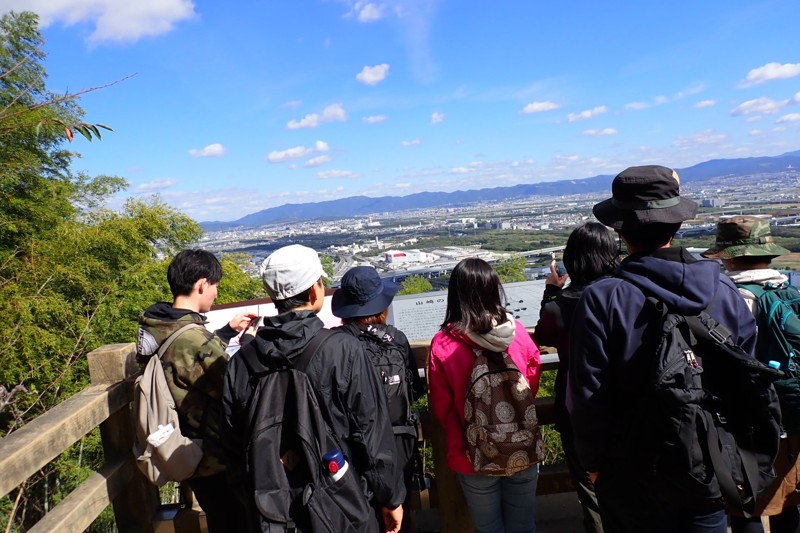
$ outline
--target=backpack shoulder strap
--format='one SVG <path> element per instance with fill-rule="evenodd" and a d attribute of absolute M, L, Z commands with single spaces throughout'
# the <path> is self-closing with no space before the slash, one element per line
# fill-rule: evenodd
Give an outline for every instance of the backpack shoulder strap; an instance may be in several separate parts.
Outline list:
<path fill-rule="evenodd" d="M 332 330 L 323 328 L 316 334 L 306 346 L 303 351 L 293 362 L 293 366 L 300 371 L 305 372 L 313 356 L 327 339 L 333 334 Z"/>
<path fill-rule="evenodd" d="M 769 290 L 775 289 L 771 287 L 765 287 L 764 285 L 756 283 L 736 283 L 737 288 L 744 289 L 754 294 L 755 298 L 758 299 Z"/>
<path fill-rule="evenodd" d="M 183 333 L 188 330 L 201 328 L 206 329 L 201 325 L 195 322 L 191 322 L 183 326 L 170 335 L 161 345 L 158 350 L 157 355 L 159 359 L 160 359 L 172 343 Z"/>

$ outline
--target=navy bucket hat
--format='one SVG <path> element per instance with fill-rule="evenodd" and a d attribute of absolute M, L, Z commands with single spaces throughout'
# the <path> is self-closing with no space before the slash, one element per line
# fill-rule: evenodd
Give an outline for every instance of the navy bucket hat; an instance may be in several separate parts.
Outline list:
<path fill-rule="evenodd" d="M 342 278 L 340 288 L 335 291 L 332 297 L 331 306 L 333 314 L 340 318 L 348 318 L 372 316 L 380 313 L 390 305 L 400 286 L 393 282 L 381 279 L 379 273 L 373 267 L 365 266 L 360 266 L 349 269 Z"/>

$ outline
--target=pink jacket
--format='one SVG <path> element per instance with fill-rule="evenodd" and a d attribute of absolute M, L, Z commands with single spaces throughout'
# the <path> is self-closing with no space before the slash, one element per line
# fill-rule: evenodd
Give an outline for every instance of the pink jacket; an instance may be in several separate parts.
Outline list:
<path fill-rule="evenodd" d="M 428 375 L 430 403 L 434 414 L 444 429 L 447 446 L 448 467 L 459 473 L 470 474 L 476 473 L 467 457 L 464 439 L 464 405 L 472 367 L 475 357 L 473 349 L 479 347 L 468 339 L 448 330 L 443 330 L 436 334 L 432 340 Z M 540 375 L 540 352 L 521 322 L 516 321 L 516 329 L 514 339 L 506 352 L 527 378 L 534 397 L 538 391 Z"/>

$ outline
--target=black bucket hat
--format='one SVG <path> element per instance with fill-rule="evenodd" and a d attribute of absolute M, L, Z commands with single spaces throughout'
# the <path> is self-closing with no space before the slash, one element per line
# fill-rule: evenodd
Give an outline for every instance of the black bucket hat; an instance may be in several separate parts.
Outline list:
<path fill-rule="evenodd" d="M 381 312 L 389 306 L 400 287 L 399 285 L 390 281 L 381 279 L 377 271 L 373 267 L 365 266 L 353 267 L 346 272 L 342 279 L 340 288 L 334 292 L 331 302 L 332 313 L 339 318 L 348 318 L 372 316 Z"/>
<path fill-rule="evenodd" d="M 697 203 L 680 196 L 680 178 L 675 170 L 661 166 L 651 165 L 645 166 L 631 167 L 623 171 L 615 177 L 612 183 L 612 197 L 597 204 L 593 208 L 594 215 L 602 223 L 615 229 L 631 228 L 654 223 L 679 223 L 694 217 L 697 211 Z"/>

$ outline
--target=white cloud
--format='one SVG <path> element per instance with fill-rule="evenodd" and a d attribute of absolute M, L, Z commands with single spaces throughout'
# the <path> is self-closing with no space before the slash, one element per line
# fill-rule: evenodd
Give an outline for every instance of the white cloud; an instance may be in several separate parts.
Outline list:
<path fill-rule="evenodd" d="M 785 106 L 788 101 L 776 101 L 766 97 L 760 97 L 758 98 L 746 101 L 730 111 L 730 116 L 738 116 L 757 113 L 760 114 L 776 114 L 781 108 Z"/>
<path fill-rule="evenodd" d="M 548 101 L 534 101 L 524 106 L 521 112 L 525 114 L 529 114 L 543 112 L 558 109 L 560 106 L 556 103 Z"/>
<path fill-rule="evenodd" d="M 678 148 L 692 148 L 698 145 L 713 145 L 721 143 L 727 140 L 727 135 L 722 133 L 717 133 L 710 129 L 709 129 L 689 135 L 679 137 L 671 144 Z"/>
<path fill-rule="evenodd" d="M 778 124 L 782 123 L 795 122 L 800 121 L 800 113 L 791 113 L 782 116 L 775 121 Z"/>
<path fill-rule="evenodd" d="M 333 159 L 329 156 L 325 155 L 321 155 L 308 160 L 304 165 L 307 168 L 312 168 L 320 166 L 331 161 Z"/>
<path fill-rule="evenodd" d="M 705 99 L 707 100 L 702 100 L 695 103 L 692 107 L 696 109 L 700 109 L 712 107 L 716 105 L 716 100 L 710 99 Z"/>
<path fill-rule="evenodd" d="M 763 117 L 760 115 L 753 115 L 743 120 L 748 123 L 752 123 L 760 121 Z"/>
<path fill-rule="evenodd" d="M 598 106 L 591 109 L 585 110 L 577 114 L 571 113 L 568 116 L 569 122 L 573 122 L 588 119 L 603 114 L 607 112 L 607 107 L 604 105 Z"/>
<path fill-rule="evenodd" d="M 329 149 L 329 145 L 323 141 L 316 141 L 313 147 L 298 146 L 280 151 L 273 151 L 268 154 L 267 160 L 272 163 L 278 163 L 303 158 L 318 152 L 327 152 Z"/>
<path fill-rule="evenodd" d="M 367 116 L 362 118 L 362 122 L 369 124 L 375 124 L 383 122 L 387 120 L 389 116 L 383 115 L 374 115 L 370 116 Z"/>
<path fill-rule="evenodd" d="M 586 136 L 593 136 L 597 137 L 604 136 L 612 136 L 617 134 L 617 130 L 613 128 L 605 128 L 599 130 L 595 129 L 591 129 L 585 130 L 582 134 Z"/>
<path fill-rule="evenodd" d="M 169 188 L 178 183 L 178 180 L 169 178 L 167 179 L 156 179 L 149 182 L 143 183 L 136 188 L 135 192 L 140 193 L 152 193 L 164 190 Z"/>
<path fill-rule="evenodd" d="M 753 129 L 755 130 L 751 130 L 749 133 L 750 136 L 758 136 L 763 134 L 763 131 L 758 129 Z"/>
<path fill-rule="evenodd" d="M 343 122 L 347 120 L 347 115 L 344 108 L 342 104 L 336 103 L 328 106 L 323 110 L 322 115 L 322 120 L 326 122 L 335 121 L 339 121 Z"/>
<path fill-rule="evenodd" d="M 401 146 L 408 147 L 413 146 L 421 144 L 421 140 L 419 139 L 415 139 L 411 140 L 403 140 L 401 144 L 403 145 Z"/>
<path fill-rule="evenodd" d="M 172 30 L 177 23 L 196 17 L 194 1 L 190 0 L 142 0 L 135 2 L 125 2 L 117 0 L 3 0 L 2 5 L 2 12 L 26 10 L 36 12 L 40 17 L 42 27 L 47 27 L 53 24 L 62 24 L 66 26 L 87 23 L 93 27 L 87 38 L 90 43 L 117 42 L 133 42 L 143 37 L 163 34 Z"/>
<path fill-rule="evenodd" d="M 380 7 L 373 3 L 369 3 L 358 6 L 358 13 L 357 17 L 359 22 L 366 23 L 374 22 L 382 18 L 382 12 Z"/>
<path fill-rule="evenodd" d="M 342 104 L 337 103 L 327 106 L 320 114 L 316 113 L 307 114 L 299 120 L 290 120 L 286 125 L 288 129 L 314 128 L 325 122 L 329 122 L 338 121 L 343 122 L 347 120 L 347 114 Z"/>
<path fill-rule="evenodd" d="M 337 179 L 352 178 L 359 177 L 357 173 L 348 170 L 344 170 L 332 169 L 334 170 L 321 171 L 317 173 L 318 179 Z"/>
<path fill-rule="evenodd" d="M 445 119 L 445 114 L 443 113 L 437 112 L 433 112 L 431 118 L 431 123 L 433 124 L 437 124 L 443 122 Z"/>
<path fill-rule="evenodd" d="M 198 158 L 213 157 L 220 157 L 226 153 L 227 149 L 223 145 L 218 143 L 214 143 L 206 146 L 201 149 L 190 149 L 189 154 L 193 156 Z"/>
<path fill-rule="evenodd" d="M 643 110 L 649 108 L 652 104 L 645 102 L 632 102 L 625 105 L 624 107 L 626 110 L 633 111 Z"/>
<path fill-rule="evenodd" d="M 772 62 L 749 71 L 745 79 L 739 86 L 746 87 L 753 86 L 774 80 L 783 79 L 787 79 L 800 76 L 800 63 L 790 64 L 792 63 L 782 64 L 776 62 Z"/>
<path fill-rule="evenodd" d="M 385 63 L 373 66 L 364 66 L 362 70 L 355 76 L 357 80 L 367 85 L 376 85 L 385 79 L 388 74 L 390 68 L 389 64 Z"/>
<path fill-rule="evenodd" d="M 290 120 L 287 124 L 287 128 L 291 129 L 308 128 L 313 128 L 318 126 L 320 122 L 320 118 L 319 114 L 313 113 L 312 114 L 308 114 L 299 120 Z"/>

